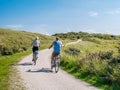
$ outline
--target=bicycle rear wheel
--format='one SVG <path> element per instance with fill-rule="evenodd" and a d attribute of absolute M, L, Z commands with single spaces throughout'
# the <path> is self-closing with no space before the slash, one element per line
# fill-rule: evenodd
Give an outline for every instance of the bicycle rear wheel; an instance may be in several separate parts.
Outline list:
<path fill-rule="evenodd" d="M 35 53 L 33 58 L 33 62 L 35 66 L 36 64 L 36 62 L 38 58 L 36 53 Z"/>
<path fill-rule="evenodd" d="M 53 68 L 53 64 L 51 60 L 51 71 Z"/>
<path fill-rule="evenodd" d="M 36 65 L 36 58 L 34 61 L 34 65 Z"/>
<path fill-rule="evenodd" d="M 60 64 L 58 60 L 56 60 L 55 65 L 55 72 L 57 73 L 59 70 L 59 64 Z"/>

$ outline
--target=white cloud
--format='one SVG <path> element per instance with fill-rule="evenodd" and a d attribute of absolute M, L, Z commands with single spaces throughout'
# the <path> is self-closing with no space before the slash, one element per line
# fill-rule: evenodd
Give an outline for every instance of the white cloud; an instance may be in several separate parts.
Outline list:
<path fill-rule="evenodd" d="M 30 25 L 25 26 L 27 25 L 17 24 L 15 25 L 5 25 L 5 28 L 7 28 L 19 30 L 24 30 L 33 32 L 38 33 L 44 34 L 46 35 L 50 35 L 52 34 L 48 33 L 48 26 L 46 24 L 42 24 L 32 25 L 28 26 Z"/>
<path fill-rule="evenodd" d="M 39 33 L 47 35 L 52 35 L 49 33 L 49 29 L 48 25 L 44 24 L 35 24 L 37 25 L 32 25 L 28 27 L 28 31 L 29 30 L 33 32 Z"/>
<path fill-rule="evenodd" d="M 21 24 L 18 24 L 14 25 L 7 25 L 4 27 L 15 29 L 19 29 L 25 27 L 25 26 Z"/>
<path fill-rule="evenodd" d="M 89 14 L 89 15 L 93 17 L 96 16 L 100 15 L 98 14 L 100 13 L 93 11 L 91 11 L 87 13 Z"/>
<path fill-rule="evenodd" d="M 116 15 L 116 14 L 120 14 L 120 8 L 117 8 L 119 9 L 108 11 L 110 12 L 106 12 L 109 14 Z"/>

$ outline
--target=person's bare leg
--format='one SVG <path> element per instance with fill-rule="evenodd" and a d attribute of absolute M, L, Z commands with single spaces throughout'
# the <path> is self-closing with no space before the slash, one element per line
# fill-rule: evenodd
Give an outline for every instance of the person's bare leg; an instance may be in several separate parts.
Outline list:
<path fill-rule="evenodd" d="M 54 57 L 53 56 L 51 57 L 52 65 L 54 65 Z"/>
<path fill-rule="evenodd" d="M 32 61 L 34 61 L 34 54 L 33 52 L 33 57 Z"/>

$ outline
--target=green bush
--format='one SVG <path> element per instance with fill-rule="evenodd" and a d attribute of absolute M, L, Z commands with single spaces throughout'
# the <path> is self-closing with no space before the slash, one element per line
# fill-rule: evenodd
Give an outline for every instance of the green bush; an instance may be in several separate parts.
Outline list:
<path fill-rule="evenodd" d="M 77 73 L 77 77 L 81 76 L 83 74 L 89 76 L 89 75 L 94 76 L 95 76 L 99 77 L 102 81 L 102 83 L 104 83 L 108 85 L 108 86 L 111 85 L 113 86 L 108 88 L 111 89 L 109 88 L 114 88 L 118 90 L 120 89 L 119 84 L 120 86 L 120 65 L 119 63 L 115 64 L 111 64 L 109 63 L 112 59 L 113 61 L 113 51 L 105 51 L 107 52 L 99 51 L 101 52 L 91 53 L 90 53 L 86 55 L 78 60 L 78 58 L 74 57 L 74 61 L 72 58 L 72 56 L 68 58 L 67 54 L 63 53 L 65 54 L 62 56 L 61 64 L 63 68 L 64 69 L 71 73 L 76 75 Z M 114 87 L 114 85 L 116 86 L 117 84 L 117 87 Z"/>
<path fill-rule="evenodd" d="M 120 36 L 113 35 L 107 34 L 96 34 L 94 33 L 90 34 L 92 33 L 82 32 L 70 32 L 66 33 L 59 33 L 52 35 L 54 36 L 58 36 L 63 39 L 68 39 L 75 40 L 79 38 L 77 37 L 79 37 L 84 40 L 87 40 L 91 38 L 97 38 L 105 40 L 119 40 L 120 38 Z M 91 39 L 91 41 L 92 41 L 92 40 Z"/>
<path fill-rule="evenodd" d="M 71 55 L 79 55 L 80 54 L 80 50 L 79 50 L 75 48 L 67 48 L 69 49 L 64 51 L 64 52 Z"/>
<path fill-rule="evenodd" d="M 4 55 L 12 55 L 13 53 L 12 49 L 7 47 L 3 47 L 1 51 L 1 54 Z"/>
<path fill-rule="evenodd" d="M 120 63 L 120 56 L 116 56 L 118 57 L 113 57 L 109 62 L 109 64 L 115 64 L 115 65 Z"/>
<path fill-rule="evenodd" d="M 92 42 L 99 44 L 100 44 L 100 41 L 96 40 L 98 39 L 92 38 L 87 38 L 84 40 Z"/>
<path fill-rule="evenodd" d="M 113 52 L 114 51 L 109 51 L 105 52 L 99 52 L 99 57 L 102 59 L 108 59 L 112 58 Z"/>

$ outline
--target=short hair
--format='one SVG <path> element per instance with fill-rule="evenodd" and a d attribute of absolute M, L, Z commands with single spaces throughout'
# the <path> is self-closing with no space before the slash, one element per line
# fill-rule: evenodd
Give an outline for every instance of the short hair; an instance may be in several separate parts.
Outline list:
<path fill-rule="evenodd" d="M 57 37 L 56 36 L 56 40 L 59 40 L 61 38 Z"/>
<path fill-rule="evenodd" d="M 39 38 L 37 35 L 35 39 L 38 40 Z"/>

